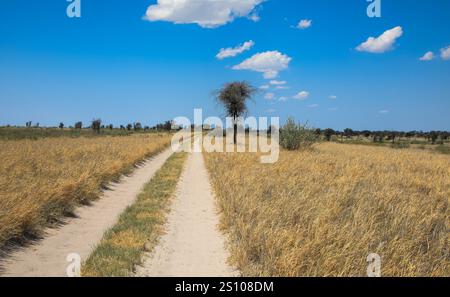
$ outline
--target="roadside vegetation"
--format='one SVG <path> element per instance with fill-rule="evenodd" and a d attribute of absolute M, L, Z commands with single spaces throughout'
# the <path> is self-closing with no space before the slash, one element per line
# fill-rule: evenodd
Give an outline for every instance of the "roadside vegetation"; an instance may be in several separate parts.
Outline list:
<path fill-rule="evenodd" d="M 312 148 L 313 144 L 318 140 L 318 136 L 314 133 L 313 129 L 309 128 L 305 123 L 305 125 L 297 124 L 294 119 L 290 117 L 285 124 L 281 129 L 280 134 L 280 144 L 284 149 L 289 150 L 309 149 Z"/>
<path fill-rule="evenodd" d="M 42 227 L 58 223 L 61 216 L 70 215 L 76 205 L 86 204 L 98 198 L 103 188 L 107 187 L 109 182 L 118 180 L 122 174 L 129 173 L 136 164 L 168 147 L 171 137 L 168 133 L 139 134 L 122 137 L 98 136 L 94 138 L 79 137 L 75 138 L 63 137 L 32 140 L 28 139 L 16 140 L 0 140 L 0 215 L 0 247 L 5 247 L 6 242 L 18 241 L 39 235 Z"/>
<path fill-rule="evenodd" d="M 450 240 L 448 231 L 450 227 L 450 156 L 442 154 L 434 154 L 424 150 L 340 144 L 326 141 L 314 145 L 314 150 L 281 151 L 280 160 L 274 164 L 260 164 L 258 154 L 244 153 L 235 154 L 221 153 L 203 153 L 222 215 L 222 227 L 229 234 L 232 264 L 236 266 L 244 276 L 366 276 L 367 263 L 366 258 L 371 253 L 378 253 L 382 258 L 381 271 L 383 276 L 448 276 L 450 272 Z"/>
<path fill-rule="evenodd" d="M 176 153 L 168 159 L 164 165 L 144 188 L 137 198 L 136 202 L 132 206 L 128 207 L 120 217 L 118 223 L 106 232 L 103 239 L 91 254 L 82 267 L 82 276 L 102 277 L 115 276 L 132 276 L 135 266 L 141 263 L 144 252 L 148 252 L 152 251 L 156 244 L 159 237 L 163 231 L 163 227 L 170 204 L 171 198 L 174 194 L 179 179 L 186 159 L 186 153 Z"/>

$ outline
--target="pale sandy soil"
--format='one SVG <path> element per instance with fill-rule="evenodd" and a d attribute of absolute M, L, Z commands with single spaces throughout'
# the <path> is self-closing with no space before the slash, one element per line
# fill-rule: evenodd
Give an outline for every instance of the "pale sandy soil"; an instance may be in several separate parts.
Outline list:
<path fill-rule="evenodd" d="M 187 277 L 236 276 L 238 275 L 227 263 L 228 254 L 225 245 L 225 238 L 218 228 L 219 220 L 215 202 L 203 158 L 202 153 L 191 153 L 188 158 L 187 163 L 178 186 L 166 227 L 166 234 L 162 236 L 158 245 L 153 252 L 148 254 L 143 266 L 137 268 L 136 276 L 178 276 Z"/>
<path fill-rule="evenodd" d="M 173 150 L 169 149 L 142 164 L 130 176 L 124 177 L 119 183 L 111 185 L 111 190 L 105 191 L 101 198 L 90 206 L 78 208 L 75 213 L 77 218 L 68 218 L 64 225 L 59 228 L 46 230 L 44 238 L 30 246 L 14 252 L 0 263 L 0 276 L 66 276 L 66 268 L 70 263 L 66 261 L 68 253 L 78 253 L 84 261 L 95 246 L 101 239 L 105 231 L 116 223 L 119 216 L 127 206 L 131 205 L 141 190 L 144 184 L 150 180 L 156 172 L 172 154 Z"/>

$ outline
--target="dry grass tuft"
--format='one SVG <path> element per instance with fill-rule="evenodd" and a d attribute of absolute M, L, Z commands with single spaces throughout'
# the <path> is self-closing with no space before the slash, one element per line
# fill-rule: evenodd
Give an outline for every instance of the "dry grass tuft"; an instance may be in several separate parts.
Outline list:
<path fill-rule="evenodd" d="M 223 214 L 223 226 L 230 234 L 233 263 L 247 276 L 365 276 L 367 267 L 366 258 L 369 253 L 378 253 L 382 258 L 382 275 L 387 276 L 450 276 L 450 246 L 449 239 L 450 217 L 450 159 L 448 155 L 440 155 L 412 149 L 396 150 L 388 148 L 326 143 L 316 146 L 314 151 L 292 152 L 282 151 L 279 162 L 273 165 L 261 164 L 256 154 L 239 154 L 213 153 L 205 154 L 207 165 Z"/>
<path fill-rule="evenodd" d="M 118 179 L 121 175 L 130 171 L 135 164 L 167 147 L 170 142 L 170 136 L 166 134 L 151 134 L 122 137 L 68 138 L 64 137 L 34 140 L 22 140 L 0 141 L 0 248 L 10 239 L 20 239 L 25 234 L 37 235 L 44 225 L 57 221 L 62 215 L 70 213 L 75 205 L 88 203 L 98 197 L 103 187 L 107 186 L 108 182 Z"/>

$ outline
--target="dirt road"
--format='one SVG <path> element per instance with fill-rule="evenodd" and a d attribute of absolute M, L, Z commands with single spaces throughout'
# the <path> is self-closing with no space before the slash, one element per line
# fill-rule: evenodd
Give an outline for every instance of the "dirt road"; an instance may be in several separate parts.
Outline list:
<path fill-rule="evenodd" d="M 179 276 L 188 277 L 201 276 L 205 277 L 212 276 L 233 276 L 237 275 L 230 266 L 226 263 L 228 256 L 225 246 L 225 238 L 218 229 L 219 221 L 215 202 L 210 185 L 202 154 L 198 153 L 191 153 L 188 158 L 185 170 L 182 175 L 167 223 L 167 232 L 161 239 L 154 252 L 150 254 L 142 267 L 138 267 L 136 276 Z"/>
<path fill-rule="evenodd" d="M 101 198 L 92 205 L 87 207 L 82 207 L 76 210 L 77 218 L 66 219 L 66 224 L 59 228 L 46 230 L 46 235 L 44 239 L 30 246 L 15 252 L 9 257 L 0 263 L 0 276 L 66 276 L 66 269 L 69 264 L 67 260 L 68 254 L 78 253 L 84 261 L 96 245 L 101 239 L 105 231 L 117 221 L 118 217 L 136 198 L 145 183 L 149 181 L 158 169 L 162 166 L 172 153 L 172 149 L 168 149 L 143 164 L 129 176 L 124 178 L 117 184 L 112 185 L 111 190 L 105 191 Z"/>

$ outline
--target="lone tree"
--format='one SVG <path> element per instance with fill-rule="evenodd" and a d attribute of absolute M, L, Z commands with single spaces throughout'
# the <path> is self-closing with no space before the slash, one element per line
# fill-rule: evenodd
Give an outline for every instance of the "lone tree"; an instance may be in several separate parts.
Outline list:
<path fill-rule="evenodd" d="M 100 133 L 101 125 L 101 120 L 99 119 L 94 119 L 92 122 L 91 126 L 92 130 L 96 131 L 94 132 Z"/>
<path fill-rule="evenodd" d="M 334 135 L 335 135 L 336 132 L 332 129 L 330 128 L 328 128 L 324 130 L 324 134 L 326 141 L 331 141 L 331 137 Z"/>
<path fill-rule="evenodd" d="M 78 122 L 76 122 L 74 126 L 76 130 L 77 129 L 82 129 L 82 122 L 80 121 Z"/>
<path fill-rule="evenodd" d="M 142 128 L 142 124 L 139 122 L 135 122 L 137 123 L 134 123 L 133 127 L 135 131 L 140 131 Z"/>
<path fill-rule="evenodd" d="M 59 127 L 60 129 L 64 129 L 64 123 L 62 122 L 60 122 Z"/>
<path fill-rule="evenodd" d="M 244 81 L 240 82 L 233 82 L 225 84 L 222 89 L 219 90 L 216 97 L 219 102 L 223 104 L 228 116 L 233 117 L 234 131 L 234 144 L 238 143 L 237 142 L 237 127 L 238 129 L 237 120 L 238 118 L 247 112 L 247 101 L 252 98 L 252 97 L 256 91 L 256 89 L 248 83 Z"/>

